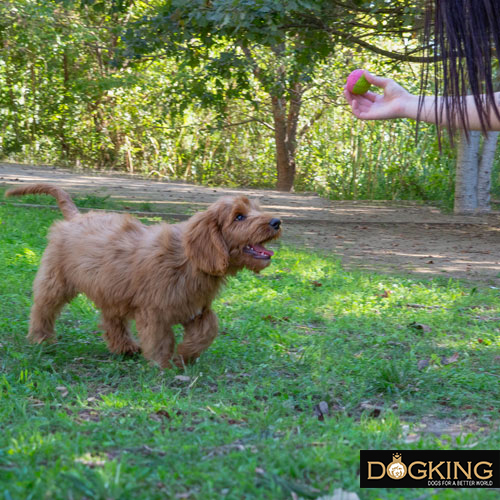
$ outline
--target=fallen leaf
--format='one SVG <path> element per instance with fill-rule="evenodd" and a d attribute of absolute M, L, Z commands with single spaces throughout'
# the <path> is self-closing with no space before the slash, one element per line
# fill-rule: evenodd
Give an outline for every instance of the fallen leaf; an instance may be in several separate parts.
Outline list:
<path fill-rule="evenodd" d="M 106 463 L 105 459 L 97 456 L 93 456 L 88 453 L 87 453 L 83 456 L 75 459 L 75 462 L 80 463 L 87 466 L 91 468 L 99 467 L 103 467 Z"/>
<path fill-rule="evenodd" d="M 316 287 L 321 287 L 322 285 L 323 284 L 317 281 L 313 280 L 312 279 L 311 284 Z"/>
<path fill-rule="evenodd" d="M 479 338 L 478 341 L 479 343 L 483 343 L 483 339 Z"/>
<path fill-rule="evenodd" d="M 361 409 L 369 412 L 369 416 L 376 418 L 380 415 L 383 408 L 379 406 L 370 403 L 366 401 L 365 402 L 361 402 L 360 407 Z"/>
<path fill-rule="evenodd" d="M 441 360 L 441 364 L 443 365 L 447 365 L 455 362 L 458 361 L 459 357 L 459 355 L 460 354 L 456 353 L 449 357 L 442 357 Z"/>
<path fill-rule="evenodd" d="M 443 309 L 443 307 L 435 305 L 425 305 L 412 303 L 409 303 L 405 305 L 409 308 L 426 309 Z"/>
<path fill-rule="evenodd" d="M 80 422 L 98 422 L 100 421 L 100 417 L 98 412 L 94 410 L 88 410 L 87 409 L 80 411 L 78 414 L 77 420 Z"/>
<path fill-rule="evenodd" d="M 409 326 L 409 327 L 422 332 L 425 333 L 430 333 L 432 330 L 430 326 L 421 323 L 413 322 L 407 326 Z"/>
<path fill-rule="evenodd" d="M 262 316 L 262 319 L 273 323 L 277 323 L 280 321 L 290 322 L 290 318 L 288 316 L 284 316 L 281 318 L 277 318 L 271 315 L 266 315 L 268 316 Z"/>
<path fill-rule="evenodd" d="M 325 401 L 321 401 L 320 403 L 314 406 L 314 415 L 317 416 L 318 420 L 320 421 L 324 421 L 324 417 L 329 415 L 329 410 L 328 405 Z"/>
<path fill-rule="evenodd" d="M 239 440 L 229 444 L 211 448 L 207 455 L 203 456 L 203 460 L 217 456 L 221 456 L 226 455 L 234 450 L 238 451 L 245 452 L 257 453 L 257 447 L 253 445 L 248 444 L 244 444 Z"/>
<path fill-rule="evenodd" d="M 243 420 L 239 420 L 230 418 L 225 421 L 230 425 L 239 425 L 247 423 Z"/>
<path fill-rule="evenodd" d="M 147 445 L 143 445 L 141 448 L 146 454 L 151 455 L 165 456 L 166 454 L 167 453 L 161 450 L 157 450 L 152 448 Z"/>
<path fill-rule="evenodd" d="M 429 366 L 429 360 L 425 359 L 423 359 L 419 361 L 417 365 L 418 370 L 422 370 L 427 367 Z"/>
<path fill-rule="evenodd" d="M 355 493 L 351 492 L 348 492 L 340 488 L 334 490 L 333 495 L 327 495 L 319 497 L 315 500 L 359 500 L 359 496 Z"/>
<path fill-rule="evenodd" d="M 175 495 L 175 498 L 178 499 L 187 499 L 191 497 L 195 497 L 199 491 L 200 490 L 194 490 L 194 489 L 183 493 L 179 493 Z"/>
<path fill-rule="evenodd" d="M 159 422 L 165 419 L 169 419 L 172 417 L 171 416 L 167 410 L 162 409 L 150 414 L 150 418 L 154 420 Z"/>
<path fill-rule="evenodd" d="M 382 298 L 387 298 L 391 295 L 392 291 L 390 290 L 384 290 L 383 293 L 379 294 L 378 296 Z"/>
<path fill-rule="evenodd" d="M 60 392 L 62 397 L 66 397 L 67 396 L 69 392 L 68 389 L 64 386 L 58 386 L 57 385 L 56 390 Z"/>
<path fill-rule="evenodd" d="M 45 404 L 44 402 L 40 400 L 30 396 L 28 398 L 33 406 L 45 406 Z"/>

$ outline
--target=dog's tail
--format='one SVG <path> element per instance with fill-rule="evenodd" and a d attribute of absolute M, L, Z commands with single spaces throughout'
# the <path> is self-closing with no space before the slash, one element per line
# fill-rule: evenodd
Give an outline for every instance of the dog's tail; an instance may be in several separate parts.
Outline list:
<path fill-rule="evenodd" d="M 13 196 L 20 196 L 30 194 L 45 194 L 53 196 L 56 200 L 59 207 L 65 219 L 69 220 L 71 219 L 80 213 L 68 193 L 57 187 L 47 184 L 32 184 L 8 190 L 4 195 L 8 197 Z"/>

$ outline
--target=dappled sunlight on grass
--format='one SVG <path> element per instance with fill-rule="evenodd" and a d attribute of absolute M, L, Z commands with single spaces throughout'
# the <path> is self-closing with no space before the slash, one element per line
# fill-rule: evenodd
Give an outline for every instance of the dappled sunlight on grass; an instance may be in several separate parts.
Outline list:
<path fill-rule="evenodd" d="M 33 265 L 38 265 L 40 260 L 40 256 L 38 255 L 30 249 L 26 247 L 24 248 L 23 248 L 21 252 L 16 254 L 14 260 L 13 258 L 13 262 L 19 263 L 19 262 L 23 263 L 27 263 Z"/>

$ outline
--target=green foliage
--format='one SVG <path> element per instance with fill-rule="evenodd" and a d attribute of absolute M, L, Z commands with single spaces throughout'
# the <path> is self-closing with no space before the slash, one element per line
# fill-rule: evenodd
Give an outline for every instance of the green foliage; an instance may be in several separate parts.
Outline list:
<path fill-rule="evenodd" d="M 414 125 L 405 121 L 362 123 L 352 118 L 341 95 L 346 75 L 355 67 L 364 67 L 380 74 L 397 75 L 397 80 L 414 92 L 418 91 L 418 66 L 377 58 L 354 42 L 358 34 L 385 50 L 403 51 L 415 46 L 414 33 L 405 31 L 418 12 L 413 2 L 341 2 L 311 1 L 284 2 L 270 1 L 163 2 L 20 0 L 0 3 L 0 131 L 0 159 L 124 170 L 160 177 L 213 185 L 276 187 L 274 122 L 270 107 L 271 95 L 284 95 L 290 101 L 292 84 L 299 81 L 303 99 L 297 121 L 295 190 L 317 191 L 333 198 L 417 199 L 442 201 L 448 207 L 453 196 L 454 154 L 447 144 L 439 154 L 433 127 L 423 127 L 418 144 L 414 141 Z M 495 192 L 499 190 L 499 175 L 494 173 Z M 278 39 L 287 41 L 281 46 L 272 45 Z"/>
<path fill-rule="evenodd" d="M 497 422 L 499 390 L 498 337 L 494 324 L 500 313 L 498 290 L 475 288 L 474 293 L 458 282 L 416 280 L 403 277 L 345 271 L 333 257 L 284 247 L 278 248 L 271 266 L 258 276 L 246 271 L 231 279 L 214 305 L 220 320 L 221 334 L 195 365 L 182 372 L 157 370 L 141 357 L 127 359 L 110 354 L 98 335 L 98 310 L 83 296 L 76 298 L 57 321 L 58 344 L 47 346 L 28 345 L 25 338 L 30 305 L 30 289 L 45 243 L 48 226 L 61 215 L 46 209 L 29 210 L 0 204 L 0 429 L 0 481 L 3 498 L 102 499 L 205 498 L 289 499 L 293 493 L 304 498 L 315 498 L 339 488 L 356 492 L 364 499 L 411 500 L 429 492 L 402 489 L 358 491 L 359 449 L 442 449 L 457 448 L 498 449 L 500 438 Z M 440 499 L 496 499 L 497 491 L 440 490 Z M 320 421 L 314 409 L 323 400 L 329 405 L 330 414 Z M 413 328 L 412 323 L 426 324 L 426 330 Z M 423 424 L 442 431 L 427 433 Z M 453 431 L 459 424 L 462 431 L 458 437 Z"/>
<path fill-rule="evenodd" d="M 176 78 L 184 88 L 178 105 L 182 111 L 187 105 L 183 97 L 187 95 L 194 97 L 203 105 L 216 111 L 219 122 L 228 116 L 228 100 L 240 99 L 253 107 L 253 112 L 263 112 L 256 98 L 257 90 L 264 94 L 265 108 L 273 124 L 274 134 L 277 175 L 276 189 L 289 190 L 293 187 L 296 169 L 297 129 L 304 98 L 312 84 L 318 64 L 330 59 L 341 44 L 351 46 L 355 43 L 378 53 L 376 45 L 368 45 L 361 38 L 389 33 L 393 39 L 398 37 L 410 43 L 408 22 L 416 7 L 413 2 L 399 1 L 389 4 L 367 3 L 351 6 L 342 3 L 317 0 L 282 2 L 267 0 L 236 2 L 229 0 L 217 0 L 208 3 L 203 0 L 173 0 L 154 5 L 149 13 L 129 27 L 124 37 L 125 57 L 139 58 L 152 55 L 164 54 L 175 59 L 182 68 L 196 69 L 196 76 L 180 71 Z"/>

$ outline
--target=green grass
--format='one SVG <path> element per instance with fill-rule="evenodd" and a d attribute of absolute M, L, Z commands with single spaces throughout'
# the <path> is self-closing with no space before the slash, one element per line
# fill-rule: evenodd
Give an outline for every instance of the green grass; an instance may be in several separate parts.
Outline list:
<path fill-rule="evenodd" d="M 0 499 L 149 499 L 178 498 L 215 499 L 264 499 L 315 498 L 339 488 L 357 493 L 361 499 L 414 499 L 432 490 L 359 490 L 359 449 L 498 449 L 500 442 L 498 415 L 500 365 L 498 333 L 500 310 L 499 290 L 469 288 L 455 281 L 428 281 L 344 270 L 334 258 L 281 246 L 270 267 L 258 276 L 246 271 L 231 279 L 213 305 L 220 318 L 221 334 L 195 365 L 183 372 L 159 370 L 140 357 L 131 360 L 110 354 L 98 334 L 98 310 L 82 295 L 63 311 L 57 325 L 59 342 L 50 346 L 31 346 L 25 339 L 31 302 L 31 286 L 46 240 L 47 227 L 61 215 L 46 208 L 28 209 L 7 204 L 0 207 Z M 494 499 L 499 492 L 483 490 L 440 490 L 439 499 Z M 329 403 L 330 415 L 320 421 L 313 408 L 322 401 Z M 423 425 L 439 424 L 444 430 L 440 436 L 425 431 Z M 463 434 L 455 438 L 445 429 L 462 422 Z"/>

